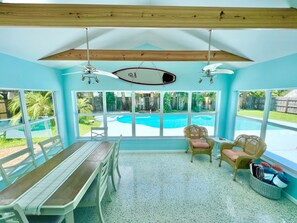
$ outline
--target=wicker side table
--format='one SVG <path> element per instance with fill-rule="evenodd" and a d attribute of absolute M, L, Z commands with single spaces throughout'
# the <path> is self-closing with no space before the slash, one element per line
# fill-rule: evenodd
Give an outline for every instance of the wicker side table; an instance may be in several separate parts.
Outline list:
<path fill-rule="evenodd" d="M 276 200 L 281 198 L 281 194 L 282 188 L 277 187 L 270 184 L 268 184 L 258 179 L 252 175 L 250 175 L 250 184 L 251 188 L 261 195 L 270 199 L 272 199 Z"/>

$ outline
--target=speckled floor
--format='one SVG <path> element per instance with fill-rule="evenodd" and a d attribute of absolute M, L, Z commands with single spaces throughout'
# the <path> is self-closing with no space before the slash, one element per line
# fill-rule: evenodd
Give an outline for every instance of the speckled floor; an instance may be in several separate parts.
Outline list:
<path fill-rule="evenodd" d="M 231 175 L 232 169 L 229 165 L 223 162 L 221 168 L 218 167 L 218 160 L 213 159 L 213 163 L 209 163 L 209 157 L 205 155 L 196 155 L 193 163 L 190 163 L 190 153 L 120 153 L 120 170 L 122 175 L 117 192 L 112 192 L 113 202 L 103 201 L 103 213 L 106 223 L 188 223 L 192 222 L 211 223 L 229 222 L 240 223 L 250 222 L 255 223 L 259 222 L 264 223 L 297 223 L 297 206 L 285 198 L 276 201 L 265 198 L 255 192 L 250 188 L 248 183 L 249 175 L 248 170 L 240 170 L 238 173 L 237 182 L 234 182 Z M 94 208 L 79 208 L 75 210 L 75 223 L 94 223 L 98 221 Z"/>

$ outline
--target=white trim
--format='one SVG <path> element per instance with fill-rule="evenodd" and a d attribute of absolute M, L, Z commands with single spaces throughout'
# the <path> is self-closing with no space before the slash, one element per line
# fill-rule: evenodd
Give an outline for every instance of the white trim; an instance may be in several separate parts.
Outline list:
<path fill-rule="evenodd" d="M 19 93 L 20 104 L 20 108 L 22 112 L 23 123 L 25 124 L 24 131 L 25 136 L 27 144 L 27 146 L 31 148 L 32 152 L 33 155 L 34 153 L 34 147 L 33 138 L 31 132 L 31 128 L 28 113 L 27 108 L 25 95 L 25 91 L 24 90 L 20 90 Z"/>
<path fill-rule="evenodd" d="M 32 121 L 29 122 L 30 125 L 33 125 L 44 122 L 49 121 L 56 118 L 55 116 L 52 116 L 45 118 Z"/>
<path fill-rule="evenodd" d="M 135 106 L 136 102 L 135 99 L 137 91 L 123 91 L 131 93 L 132 103 L 132 112 L 120 111 L 108 112 L 106 106 L 107 106 L 106 97 L 106 92 L 116 92 L 107 90 L 101 91 L 103 96 L 103 112 L 90 113 L 86 114 L 78 113 L 77 108 L 77 93 L 82 92 L 99 92 L 97 91 L 88 90 L 86 91 L 72 91 L 72 97 L 74 109 L 75 135 L 75 140 L 86 140 L 90 137 L 85 137 L 80 135 L 79 126 L 79 117 L 86 117 L 103 116 L 104 126 L 107 126 L 107 116 L 131 116 L 131 124 L 132 132 L 131 136 L 125 136 L 131 139 L 170 139 L 183 138 L 183 135 L 177 136 L 164 136 L 164 116 L 169 115 L 186 115 L 188 119 L 188 125 L 192 123 L 192 116 L 214 115 L 215 121 L 214 126 L 210 126 L 214 128 L 214 135 L 209 135 L 212 136 L 216 135 L 218 128 L 219 120 L 218 122 L 219 114 L 218 109 L 219 109 L 218 105 L 220 98 L 221 91 L 167 91 L 166 90 L 160 91 L 154 91 L 160 93 L 160 112 L 156 113 L 141 113 L 135 112 Z M 145 115 L 156 116 L 160 116 L 160 121 L 159 136 L 152 136 L 142 137 L 136 136 L 136 117 L 141 116 L 147 116 Z M 183 92 L 187 93 L 188 97 L 188 110 L 186 111 L 180 112 L 164 113 L 164 94 L 167 92 Z M 215 93 L 216 99 L 216 107 L 214 112 L 192 112 L 192 108 L 191 104 L 192 102 L 192 92 L 199 93 L 211 92 Z"/>
<path fill-rule="evenodd" d="M 283 190 L 282 191 L 282 195 L 286 198 L 291 201 L 295 204 L 297 205 L 297 199 L 292 196 Z"/>
<path fill-rule="evenodd" d="M 278 161 L 271 158 L 263 154 L 260 159 L 264 159 L 263 160 L 268 162 L 270 163 L 274 163 L 282 167 L 285 173 L 286 173 L 295 178 L 297 178 L 297 171 L 292 169 L 285 165 L 279 162 Z"/>
<path fill-rule="evenodd" d="M 16 125 L 3 127 L 0 127 L 0 131 L 6 131 L 12 129 L 18 128 L 25 127 L 25 124 L 20 124 Z"/>

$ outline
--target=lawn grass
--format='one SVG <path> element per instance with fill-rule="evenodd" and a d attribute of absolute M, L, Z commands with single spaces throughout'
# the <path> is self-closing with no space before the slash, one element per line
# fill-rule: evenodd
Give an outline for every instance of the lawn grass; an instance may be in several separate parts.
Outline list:
<path fill-rule="evenodd" d="M 96 121 L 93 123 L 92 123 L 87 124 L 79 123 L 79 132 L 80 136 L 82 136 L 91 131 L 91 127 L 99 127 L 101 124 L 101 122 Z"/>
<path fill-rule="evenodd" d="M 297 115 L 295 114 L 291 114 L 274 111 L 270 111 L 269 115 L 269 119 L 274 120 L 284 121 L 289 122 L 297 123 Z M 263 118 L 263 111 L 257 110 L 241 110 L 237 112 L 238 115 L 245 116 L 260 118 Z"/>
<path fill-rule="evenodd" d="M 0 149 L 5 149 L 14 147 L 23 146 L 27 146 L 27 142 L 25 138 L 21 138 L 11 139 L 0 138 Z M 40 137 L 36 138 L 33 138 L 33 144 L 37 144 L 37 143 L 45 140 L 49 138 L 50 137 Z M 53 136 L 55 136 L 57 134 L 57 130 L 56 126 L 52 126 L 51 128 Z"/>
<path fill-rule="evenodd" d="M 27 143 L 26 139 L 0 139 L 0 149 L 4 149 L 20 146 L 26 146 L 27 144 Z M 45 140 L 49 138 L 47 137 L 42 137 L 38 138 L 33 138 L 33 144 L 37 144 L 37 143 Z"/>
<path fill-rule="evenodd" d="M 27 143 L 26 139 L 22 138 L 14 139 L 8 139 L 0 138 L 0 149 L 6 149 L 14 147 L 22 146 L 26 146 L 27 144 Z M 79 127 L 80 133 L 81 136 L 91 131 L 91 127 L 99 127 L 101 124 L 101 122 L 96 121 L 93 123 L 85 124 L 79 123 Z M 41 137 L 37 138 L 33 138 L 33 144 L 37 144 L 37 143 L 45 140 L 49 138 L 47 137 Z M 53 125 L 52 130 L 53 134 L 56 135 L 56 127 L 54 126 Z"/>

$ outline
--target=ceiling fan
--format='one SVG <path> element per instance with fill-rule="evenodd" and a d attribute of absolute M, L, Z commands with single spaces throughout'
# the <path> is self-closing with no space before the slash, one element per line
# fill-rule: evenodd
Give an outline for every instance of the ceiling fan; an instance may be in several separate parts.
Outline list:
<path fill-rule="evenodd" d="M 199 84 L 202 83 L 203 79 L 201 78 L 209 78 L 210 80 L 210 84 L 213 84 L 213 78 L 218 74 L 233 74 L 235 73 L 231 70 L 227 69 L 217 69 L 218 67 L 222 65 L 222 63 L 220 63 L 210 64 L 210 56 L 211 38 L 212 30 L 209 30 L 209 39 L 208 56 L 208 63 L 204 68 L 203 66 L 202 71 L 204 75 L 202 76 L 201 77 L 198 82 Z"/>
<path fill-rule="evenodd" d="M 118 76 L 115 75 L 109 72 L 104 71 L 100 70 L 97 70 L 96 67 L 92 66 L 90 62 L 89 44 L 88 29 L 89 28 L 85 28 L 86 32 L 87 53 L 87 65 L 83 66 L 80 67 L 82 67 L 82 71 L 73 72 L 64 74 L 62 75 L 80 74 L 81 74 L 82 78 L 82 82 L 83 81 L 87 79 L 88 80 L 88 84 L 92 84 L 92 80 L 93 78 L 96 83 L 99 83 L 98 75 L 102 75 L 118 79 Z"/>

